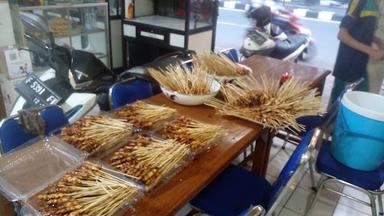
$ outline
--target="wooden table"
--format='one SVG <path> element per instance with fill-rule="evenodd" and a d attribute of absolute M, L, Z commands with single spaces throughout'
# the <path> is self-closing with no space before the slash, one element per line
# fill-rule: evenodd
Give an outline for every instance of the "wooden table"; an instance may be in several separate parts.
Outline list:
<path fill-rule="evenodd" d="M 314 67 L 305 65 L 297 64 L 290 62 L 263 56 L 255 55 L 247 59 L 240 63 L 248 66 L 253 70 L 253 74 L 256 76 L 262 72 L 271 74 L 277 78 L 278 80 L 283 73 L 288 72 L 294 77 L 303 81 L 309 82 L 311 87 L 317 88 L 321 94 L 323 89 L 325 79 L 331 72 L 331 71 L 324 69 Z"/>
<path fill-rule="evenodd" d="M 161 185 L 150 194 L 143 197 L 134 205 L 135 211 L 134 215 L 144 215 L 153 216 L 172 215 L 187 203 L 217 176 L 221 172 L 253 141 L 257 139 L 256 148 L 252 156 L 253 164 L 252 170 L 259 175 L 265 175 L 267 168 L 272 136 L 269 130 L 264 130 L 260 127 L 252 123 L 232 117 L 223 117 L 215 114 L 215 109 L 205 106 L 200 106 L 190 107 L 178 105 L 168 100 L 161 94 L 148 99 L 149 102 L 155 104 L 164 104 L 168 106 L 176 108 L 180 114 L 192 117 L 199 121 L 221 125 L 225 129 L 225 133 L 221 138 L 216 141 L 217 146 L 205 153 L 201 154 L 198 158 L 191 162 L 179 173 L 170 179 L 170 181 Z M 254 73 L 267 72 L 275 74 L 277 78 L 288 69 L 291 69 L 294 76 L 305 81 L 309 81 L 313 87 L 320 87 L 325 78 L 329 73 L 329 71 L 303 66 L 266 57 L 258 56 L 254 56 L 249 58 L 242 63 L 252 68 Z M 4 206 L 6 202 L 0 199 L 0 205 Z M 8 205 L 8 211 L 12 208 Z"/>

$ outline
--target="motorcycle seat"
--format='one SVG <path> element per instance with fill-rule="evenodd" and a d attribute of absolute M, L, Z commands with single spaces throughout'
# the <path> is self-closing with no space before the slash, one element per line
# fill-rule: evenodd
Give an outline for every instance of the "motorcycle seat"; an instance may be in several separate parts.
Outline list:
<path fill-rule="evenodd" d="M 276 43 L 275 49 L 273 51 L 271 55 L 271 56 L 275 58 L 282 59 L 286 57 L 294 52 L 302 45 L 308 42 L 308 37 L 304 35 L 287 35 L 288 38 L 285 40 L 279 40 L 275 41 Z"/>

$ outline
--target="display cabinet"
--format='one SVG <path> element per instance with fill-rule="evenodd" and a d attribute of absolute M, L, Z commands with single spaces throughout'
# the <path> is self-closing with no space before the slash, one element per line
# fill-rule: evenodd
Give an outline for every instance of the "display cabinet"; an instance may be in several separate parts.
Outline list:
<path fill-rule="evenodd" d="M 111 62 L 112 68 L 116 70 L 116 71 L 120 71 L 122 70 L 124 65 L 123 60 L 123 51 L 122 26 L 123 0 L 108 0 L 109 10 L 109 15 L 110 37 L 111 41 L 110 39 L 111 57 L 112 55 Z"/>
<path fill-rule="evenodd" d="M 218 4 L 218 0 L 125 0 L 124 9 L 123 32 L 126 43 L 125 50 L 125 56 L 127 60 L 127 66 L 130 67 L 143 64 L 150 61 L 159 56 L 177 50 L 193 50 L 197 52 L 202 52 L 214 50 Z"/>
<path fill-rule="evenodd" d="M 65 46 L 69 46 L 74 48 L 91 52 L 108 66 L 111 66 L 110 51 L 110 38 L 108 15 L 108 3 L 86 3 L 84 4 L 68 4 L 52 5 L 30 6 L 19 6 L 19 11 L 24 12 L 28 12 L 41 15 L 47 22 L 50 30 L 53 32 L 56 44 Z M 33 29 L 24 29 L 29 32 L 42 39 L 48 40 L 42 32 L 33 32 Z"/>

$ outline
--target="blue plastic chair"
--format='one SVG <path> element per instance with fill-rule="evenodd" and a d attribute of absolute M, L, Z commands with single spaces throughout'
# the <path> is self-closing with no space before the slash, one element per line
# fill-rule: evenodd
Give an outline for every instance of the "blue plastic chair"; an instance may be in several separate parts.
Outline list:
<path fill-rule="evenodd" d="M 255 206 L 260 205 L 269 213 L 273 212 L 287 190 L 293 175 L 300 167 L 304 165 L 306 152 L 310 143 L 316 143 L 318 137 L 313 130 L 306 135 L 297 147 L 283 168 L 277 180 L 272 185 L 263 177 L 257 175 L 239 166 L 231 165 L 200 193 L 190 203 L 197 208 L 207 213 L 212 215 L 229 216 L 240 215 L 244 214 L 251 205 Z"/>
<path fill-rule="evenodd" d="M 379 215 L 383 215 L 383 210 L 382 195 L 384 191 L 379 188 L 384 184 L 384 164 L 380 167 L 373 171 L 361 171 L 350 168 L 337 161 L 331 154 L 331 142 L 326 140 L 322 140 L 315 164 L 317 171 L 322 177 L 317 188 L 317 192 L 308 213 L 310 214 L 323 188 L 326 188 L 327 190 L 367 205 L 371 207 L 372 216 L 377 216 L 377 209 L 375 199 L 377 196 L 379 205 Z M 351 197 L 351 195 L 347 195 L 326 186 L 333 183 L 341 184 L 347 187 L 351 187 L 364 193 L 369 197 L 370 202 L 368 203 L 355 197 Z M 313 162 L 309 163 L 313 165 Z"/>
<path fill-rule="evenodd" d="M 66 116 L 61 108 L 57 106 L 48 106 L 40 111 L 40 115 L 43 119 L 45 123 L 45 131 L 46 135 L 48 135 L 53 132 L 60 128 L 64 127 L 65 125 L 69 124 L 69 122 Z"/>
<path fill-rule="evenodd" d="M 153 95 L 152 90 L 150 83 L 144 80 L 140 79 L 135 79 L 133 80 L 125 81 L 118 83 L 115 84 L 110 88 L 109 93 L 110 105 L 112 109 L 115 109 L 125 105 L 128 104 L 135 102 L 137 100 L 145 99 L 152 96 Z"/>
<path fill-rule="evenodd" d="M 234 62 L 237 63 L 239 63 L 239 57 L 236 49 L 232 48 L 227 49 L 219 51 Z"/>
<path fill-rule="evenodd" d="M 18 147 L 30 140 L 37 137 L 35 134 L 27 133 L 24 129 L 18 122 L 15 118 L 16 117 L 11 117 L 3 120 L 3 122 L 0 127 L 0 133 L 1 147 L 2 153 L 6 153 L 12 150 L 13 149 Z"/>
<path fill-rule="evenodd" d="M 14 116 L 4 119 L 0 127 L 0 134 L 1 148 L 3 153 L 9 152 L 13 149 L 18 147 L 27 142 L 37 137 L 37 135 L 29 133 L 18 123 L 17 118 L 19 116 Z M 60 107 L 56 106 L 50 106 L 43 109 L 39 112 L 45 123 L 45 134 L 48 135 L 54 131 L 68 124 L 68 120 Z"/>

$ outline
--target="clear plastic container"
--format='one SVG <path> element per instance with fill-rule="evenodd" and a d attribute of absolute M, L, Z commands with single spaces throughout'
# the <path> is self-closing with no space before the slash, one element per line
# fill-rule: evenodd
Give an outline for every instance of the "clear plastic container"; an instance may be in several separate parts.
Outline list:
<path fill-rule="evenodd" d="M 82 150 L 89 153 L 89 157 L 98 157 L 104 153 L 105 151 L 116 146 L 130 138 L 138 129 L 134 127 L 131 123 L 127 122 L 123 119 L 118 119 L 107 113 L 108 114 L 104 114 L 95 116 L 86 116 L 78 120 L 72 124 L 65 127 L 54 133 L 58 137 L 74 147 Z M 88 127 L 87 131 L 90 133 L 86 134 L 85 132 L 85 128 Z"/>
<path fill-rule="evenodd" d="M 87 156 L 87 154 L 78 150 L 58 139 L 54 137 L 49 137 L 51 138 L 33 140 L 6 154 L 0 157 L 0 190 L 10 201 L 25 201 L 34 194 L 58 179 L 67 172 L 78 166 L 84 161 Z"/>
<path fill-rule="evenodd" d="M 120 159 L 126 162 L 120 163 L 126 166 L 130 167 L 128 171 L 120 168 L 113 164 L 113 157 L 117 154 L 121 153 L 126 146 L 136 146 L 138 140 L 143 138 L 147 138 L 151 144 L 147 145 L 145 148 L 150 146 L 154 147 L 155 145 L 152 143 L 159 141 L 166 141 L 166 140 L 156 136 L 154 134 L 142 132 L 142 133 L 137 135 L 132 139 L 128 141 L 124 144 L 110 151 L 101 157 L 100 156 L 100 160 L 114 169 L 116 173 L 119 173 L 129 179 L 135 182 L 141 186 L 145 192 L 149 192 L 161 184 L 167 182 L 171 178 L 182 170 L 193 158 L 193 157 L 189 149 L 185 147 L 185 151 L 177 156 L 181 156 L 173 165 L 164 170 L 161 169 L 164 167 L 151 165 L 144 163 L 140 162 L 141 158 L 132 151 L 135 148 L 129 148 L 132 150 L 124 151 L 130 156 L 126 156 Z M 146 180 L 146 176 L 154 174 L 153 178 L 147 179 Z M 174 143 L 177 145 L 184 146 L 179 143 Z M 158 157 L 157 156 L 156 161 L 158 162 Z M 149 155 L 145 158 L 148 159 Z"/>
<path fill-rule="evenodd" d="M 125 178 L 120 174 L 101 162 L 87 160 L 82 163 L 92 164 L 99 167 L 101 172 L 115 177 L 121 183 L 125 182 L 126 185 L 131 187 L 135 192 L 128 197 L 125 195 L 124 200 L 116 199 L 118 201 L 122 201 L 122 205 L 116 205 L 112 211 L 112 215 L 117 216 L 124 215 L 126 211 L 134 211 L 132 206 L 143 194 L 143 188 L 136 183 Z M 27 200 L 23 207 L 24 211 L 28 213 L 28 215 L 46 215 L 42 212 L 48 207 L 46 201 L 39 199 L 39 195 L 45 194 L 47 191 L 52 190 L 55 186 L 61 179 L 60 178 L 48 185 L 40 191 L 39 191 Z M 105 186 L 104 191 L 105 189 L 107 194 L 111 193 L 118 189 L 110 189 L 109 186 Z M 75 171 L 80 168 L 83 164 L 65 173 L 71 175 L 71 171 Z M 116 198 L 115 195 L 113 196 L 110 194 L 110 199 Z M 78 201 L 78 205 L 81 205 L 81 201 Z M 98 206 L 96 205 L 91 208 L 97 208 Z M 62 204 L 58 204 L 59 209 L 60 208 Z M 93 174 L 98 173 L 93 171 Z M 76 186 L 81 187 L 80 184 Z M 83 172 L 78 174 L 84 174 Z M 101 209 L 106 209 L 105 207 Z M 96 198 L 96 200 L 100 198 Z M 76 200 L 76 198 L 73 199 Z"/>

